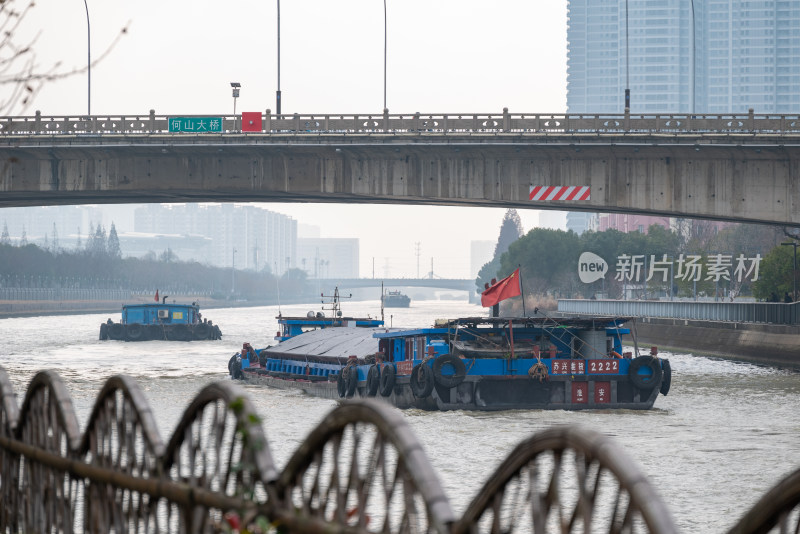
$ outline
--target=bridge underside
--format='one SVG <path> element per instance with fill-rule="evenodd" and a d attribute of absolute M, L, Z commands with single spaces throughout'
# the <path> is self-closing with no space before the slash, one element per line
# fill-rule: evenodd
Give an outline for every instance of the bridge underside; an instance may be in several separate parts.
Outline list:
<path fill-rule="evenodd" d="M 534 138 L 512 135 L 427 136 L 420 134 L 406 137 L 358 135 L 280 136 L 239 135 L 182 137 L 173 135 L 75 136 L 39 136 L 0 139 L 0 207 L 92 203 L 212 202 L 324 202 L 458 205 L 633 213 L 800 226 L 800 192 L 798 175 L 798 147 L 782 138 L 773 142 L 748 135 L 693 138 L 670 136 L 617 137 L 593 135 Z M 530 186 L 553 186 L 591 186 L 591 199 L 583 201 L 529 201 Z"/>

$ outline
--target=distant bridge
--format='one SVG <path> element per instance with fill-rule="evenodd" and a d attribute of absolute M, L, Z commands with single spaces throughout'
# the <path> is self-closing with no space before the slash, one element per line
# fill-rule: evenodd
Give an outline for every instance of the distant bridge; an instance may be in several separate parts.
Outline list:
<path fill-rule="evenodd" d="M 396 290 L 401 287 L 427 288 L 463 291 L 467 292 L 466 298 L 470 302 L 478 302 L 477 286 L 474 279 L 420 278 L 416 279 L 404 278 L 379 278 L 335 279 L 329 278 L 327 279 L 309 279 L 308 284 L 312 287 L 318 287 L 327 295 L 331 294 L 336 287 L 343 295 L 355 289 L 375 288 L 375 299 L 379 298 L 381 285 L 386 290 Z"/>
<path fill-rule="evenodd" d="M 273 115 L 269 111 L 251 116 L 196 116 L 185 119 L 164 115 L 67 117 L 0 117 L 0 206 L 149 202 L 320 202 L 460 205 L 638 213 L 667 216 L 800 225 L 800 115 L 633 115 L 513 114 L 508 112 L 455 114 Z"/>
<path fill-rule="evenodd" d="M 388 290 L 400 287 L 414 287 L 459 290 L 475 292 L 476 287 L 474 279 L 417 278 L 419 279 L 403 278 L 367 278 L 345 279 L 338 278 L 334 279 L 326 278 L 328 279 L 308 279 L 309 285 L 318 285 L 332 288 L 337 287 L 341 290 L 345 290 L 361 288 L 383 287 Z"/>

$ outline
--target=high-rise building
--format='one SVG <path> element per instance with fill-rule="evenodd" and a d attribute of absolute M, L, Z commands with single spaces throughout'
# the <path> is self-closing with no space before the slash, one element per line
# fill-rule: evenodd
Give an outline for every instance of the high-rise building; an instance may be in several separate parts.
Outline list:
<path fill-rule="evenodd" d="M 797 113 L 800 108 L 800 0 L 580 0 L 568 0 L 568 30 L 567 105 L 569 113 L 623 113 L 625 106 L 625 88 L 630 89 L 630 112 L 635 113 L 679 113 L 744 114 L 751 108 L 757 113 Z"/>
<path fill-rule="evenodd" d="M 239 269 L 261 270 L 266 268 L 280 276 L 289 269 L 297 266 L 297 221 L 288 216 L 253 206 L 238 206 L 231 204 L 203 205 L 194 204 L 166 205 L 150 204 L 135 210 L 134 227 L 136 232 L 154 234 L 173 234 L 179 236 L 203 236 L 211 239 L 199 241 L 204 247 L 191 257 L 178 256 L 183 260 L 197 259 L 219 267 L 235 267 Z"/>
<path fill-rule="evenodd" d="M 477 278 L 479 272 L 482 267 L 493 259 L 494 250 L 496 245 L 496 241 L 486 240 L 472 240 L 470 243 L 470 272 L 469 274 L 471 278 Z"/>
<path fill-rule="evenodd" d="M 575 232 L 578 236 L 586 231 L 596 229 L 597 225 L 597 214 L 588 212 L 566 212 L 566 230 Z"/>
<path fill-rule="evenodd" d="M 297 266 L 306 272 L 309 278 L 332 278 L 336 279 L 359 278 L 359 239 L 355 238 L 297 238 Z"/>
<path fill-rule="evenodd" d="M 657 225 L 669 229 L 673 226 L 670 217 L 639 215 L 641 214 L 620 214 L 610 213 L 608 214 L 600 214 L 598 218 L 598 231 L 604 231 L 610 229 L 614 229 L 625 233 L 636 232 L 647 234 L 650 226 Z"/>

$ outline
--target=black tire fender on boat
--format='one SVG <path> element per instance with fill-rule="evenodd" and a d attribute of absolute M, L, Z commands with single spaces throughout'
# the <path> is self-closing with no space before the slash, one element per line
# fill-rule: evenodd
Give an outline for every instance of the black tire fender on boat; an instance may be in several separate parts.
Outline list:
<path fill-rule="evenodd" d="M 358 367 L 350 367 L 345 375 L 346 391 L 346 397 L 349 398 L 353 397 L 355 393 L 358 381 Z"/>
<path fill-rule="evenodd" d="M 666 396 L 668 394 L 671 384 L 671 367 L 670 363 L 668 359 L 662 359 L 661 362 L 663 372 L 663 376 L 661 385 L 660 389 L 660 393 Z"/>
<path fill-rule="evenodd" d="M 205 340 L 210 338 L 211 331 L 211 327 L 206 323 L 200 323 L 193 326 L 193 339 L 198 340 Z"/>
<path fill-rule="evenodd" d="M 662 377 L 662 370 L 658 358 L 651 356 L 640 356 L 632 360 L 629 369 L 629 377 L 633 385 L 640 389 L 645 389 L 652 388 L 660 382 Z M 648 367 L 651 371 L 651 375 L 640 375 L 639 370 L 644 367 Z"/>
<path fill-rule="evenodd" d="M 126 338 L 131 341 L 138 341 L 142 339 L 144 333 L 144 329 L 142 325 L 137 323 L 132 323 L 127 325 L 126 330 Z"/>
<path fill-rule="evenodd" d="M 161 325 L 152 324 L 147 326 L 146 325 L 145 334 L 147 340 L 165 340 L 165 335 L 163 326 Z"/>
<path fill-rule="evenodd" d="M 241 361 L 234 355 L 233 362 L 233 368 L 232 375 L 233 379 L 243 379 L 244 377 L 241 365 Z"/>
<path fill-rule="evenodd" d="M 108 338 L 107 327 L 109 326 L 105 323 L 101 323 L 100 327 L 99 340 L 107 340 Z"/>
<path fill-rule="evenodd" d="M 192 334 L 189 325 L 185 324 L 174 324 L 169 334 L 169 339 L 179 341 L 188 341 L 192 339 Z"/>
<path fill-rule="evenodd" d="M 107 330 L 109 338 L 113 340 L 125 340 L 125 326 L 120 323 L 114 323 L 109 325 Z"/>
<path fill-rule="evenodd" d="M 381 370 L 380 375 L 380 386 L 379 391 L 382 396 L 387 397 L 391 395 L 394 389 L 396 378 L 396 372 L 394 366 L 391 364 L 385 364 Z"/>
<path fill-rule="evenodd" d="M 440 356 L 435 359 L 432 365 L 432 370 L 435 381 L 442 386 L 449 388 L 456 387 L 464 381 L 466 374 L 466 367 L 462 360 L 457 356 L 450 354 L 446 354 Z M 453 367 L 453 375 L 446 375 L 442 373 L 443 367 L 449 365 Z"/>
<path fill-rule="evenodd" d="M 166 326 L 161 324 L 157 325 L 149 325 L 149 339 L 156 340 L 168 340 Z"/>
<path fill-rule="evenodd" d="M 417 364 L 412 370 L 410 377 L 410 387 L 415 397 L 420 398 L 428 397 L 432 392 L 434 385 L 434 375 L 432 369 L 426 364 Z"/>
<path fill-rule="evenodd" d="M 230 359 L 228 365 L 228 366 L 229 373 L 232 377 L 234 373 L 234 367 L 235 369 L 237 355 L 235 353 Z"/>
<path fill-rule="evenodd" d="M 348 371 L 348 368 L 342 368 L 339 373 L 337 377 L 337 391 L 340 398 L 344 398 L 346 396 L 347 390 L 346 375 Z"/>
<path fill-rule="evenodd" d="M 380 387 L 381 377 L 380 367 L 376 364 L 373 364 L 369 369 L 367 374 L 366 385 L 367 396 L 372 397 L 376 396 Z"/>

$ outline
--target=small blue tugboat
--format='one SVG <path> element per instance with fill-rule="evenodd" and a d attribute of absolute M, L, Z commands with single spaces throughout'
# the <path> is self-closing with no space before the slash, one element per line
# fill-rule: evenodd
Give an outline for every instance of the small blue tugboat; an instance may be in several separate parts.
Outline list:
<path fill-rule="evenodd" d="M 186 304 L 166 303 L 166 296 L 161 302 L 123 305 L 121 321 L 116 323 L 109 318 L 107 322 L 100 325 L 99 340 L 141 341 L 156 340 L 183 341 L 200 340 L 214 340 L 221 339 L 221 330 L 213 322 L 202 317 L 197 303 Z"/>
<path fill-rule="evenodd" d="M 416 408 L 428 410 L 585 409 L 650 409 L 660 393 L 666 395 L 670 389 L 671 371 L 669 361 L 658 357 L 654 346 L 648 355 L 640 355 L 630 329 L 624 326 L 631 317 L 586 317 L 554 318 L 542 315 L 531 317 L 479 317 L 437 321 L 432 328 L 394 329 L 365 324 L 321 329 L 280 337 L 278 345 L 251 351 L 242 367 L 232 358 L 228 369 L 234 377 L 273 387 L 299 389 L 315 396 L 342 400 L 356 396 L 381 398 L 399 408 Z M 625 339 L 634 343 L 634 353 L 622 348 Z M 288 319 L 278 318 L 286 334 Z"/>

